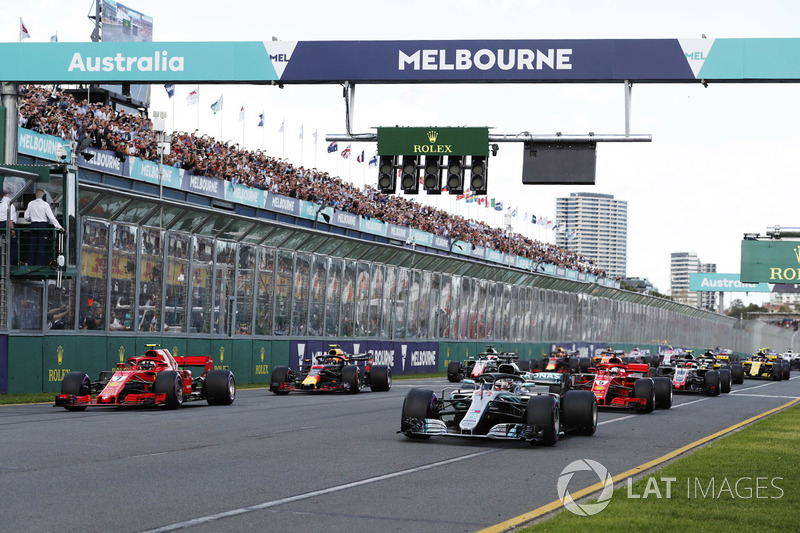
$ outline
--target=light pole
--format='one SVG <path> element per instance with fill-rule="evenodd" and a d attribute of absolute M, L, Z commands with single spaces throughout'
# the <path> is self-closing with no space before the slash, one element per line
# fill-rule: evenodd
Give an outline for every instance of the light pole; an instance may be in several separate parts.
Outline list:
<path fill-rule="evenodd" d="M 164 154 L 170 149 L 171 135 L 166 134 L 166 121 L 167 113 L 163 111 L 154 111 L 152 121 L 153 125 L 153 129 L 156 133 L 157 141 L 157 149 L 159 157 L 159 199 L 163 198 L 163 166 Z"/>

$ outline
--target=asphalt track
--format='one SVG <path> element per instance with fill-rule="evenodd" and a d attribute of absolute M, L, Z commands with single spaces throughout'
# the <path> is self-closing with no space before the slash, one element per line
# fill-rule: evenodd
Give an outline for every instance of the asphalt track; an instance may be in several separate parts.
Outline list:
<path fill-rule="evenodd" d="M 593 437 L 562 437 L 555 447 L 533 447 L 525 443 L 435 437 L 427 441 L 413 441 L 397 434 L 403 397 L 415 385 L 441 391 L 445 380 L 396 380 L 389 393 L 273 395 L 264 389 L 239 391 L 232 407 L 211 407 L 200 401 L 176 410 L 90 410 L 72 413 L 49 405 L 0 406 L 0 505 L 3 531 L 171 531 L 184 529 L 193 532 L 305 531 L 315 529 L 344 532 L 407 531 L 469 532 L 499 524 L 558 499 L 556 484 L 563 467 L 578 459 L 593 459 L 617 475 L 707 436 L 800 397 L 800 380 L 794 372 L 792 380 L 779 382 L 748 380 L 721 397 L 676 395 L 672 410 L 643 414 L 601 411 L 599 428 Z M 571 492 L 599 481 L 593 472 L 576 473 L 569 486 Z"/>

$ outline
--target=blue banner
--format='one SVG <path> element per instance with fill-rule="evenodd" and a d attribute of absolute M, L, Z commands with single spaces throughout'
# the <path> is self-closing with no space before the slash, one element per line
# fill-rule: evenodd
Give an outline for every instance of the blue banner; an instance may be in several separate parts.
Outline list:
<path fill-rule="evenodd" d="M 298 216 L 300 211 L 300 201 L 296 199 L 279 195 L 269 194 L 264 197 L 266 210 L 267 209 L 291 215 Z"/>
<path fill-rule="evenodd" d="M 387 226 L 387 238 L 393 239 L 405 242 L 410 239 L 410 231 L 408 227 L 400 226 L 393 224 L 389 223 Z"/>
<path fill-rule="evenodd" d="M 88 147 L 78 154 L 77 165 L 80 167 L 119 176 L 129 176 L 129 163 L 126 157 L 120 158 L 114 152 Z"/>
<path fill-rule="evenodd" d="M 335 210 L 334 209 L 330 224 L 341 227 L 345 227 L 354 230 L 358 230 L 360 226 L 360 216 L 358 215 L 343 211 Z"/>
<path fill-rule="evenodd" d="M 200 195 L 213 197 L 222 199 L 224 196 L 224 181 L 217 178 L 213 178 L 204 176 L 197 176 L 187 171 L 183 173 L 182 185 L 182 189 L 189 192 Z"/>
<path fill-rule="evenodd" d="M 159 177 L 160 167 L 159 163 L 141 159 L 136 157 L 129 157 L 129 167 L 130 177 L 137 180 L 159 185 Z M 173 167 L 168 165 L 163 165 L 161 168 L 162 175 L 161 184 L 171 188 L 179 189 L 182 183 L 181 176 L 182 172 L 180 168 Z"/>
<path fill-rule="evenodd" d="M 55 136 L 45 135 L 23 128 L 18 128 L 18 151 L 19 153 L 53 161 L 57 161 L 56 150 L 60 146 L 65 149 L 67 156 L 66 162 L 71 161 L 71 143 Z M 1 77 L 0 79 L 8 79 Z"/>
<path fill-rule="evenodd" d="M 413 342 L 366 340 L 368 341 L 341 341 L 337 344 L 346 354 L 362 354 L 371 353 L 373 357 L 373 364 L 390 366 L 393 374 L 413 374 L 437 372 L 439 367 L 439 342 Z M 325 354 L 330 348 L 331 344 L 330 340 L 308 340 L 300 341 L 292 340 L 290 344 L 290 351 L 289 362 L 292 369 L 297 370 L 301 367 L 305 359 L 310 359 L 312 363 L 316 364 L 316 357 Z"/>

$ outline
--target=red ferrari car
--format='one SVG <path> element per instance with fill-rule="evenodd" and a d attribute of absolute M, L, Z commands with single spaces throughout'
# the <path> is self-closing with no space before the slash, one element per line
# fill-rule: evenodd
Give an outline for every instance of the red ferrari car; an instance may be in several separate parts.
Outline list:
<path fill-rule="evenodd" d="M 599 363 L 594 367 L 594 372 L 590 373 L 574 374 L 571 378 L 571 389 L 588 390 L 594 393 L 599 407 L 604 407 L 634 409 L 647 413 L 652 412 L 655 408 L 668 409 L 672 406 L 673 392 L 672 385 L 669 379 L 660 377 L 653 378 L 649 377 L 649 363 L 624 363 L 618 358 L 612 358 L 604 363 Z"/>
<path fill-rule="evenodd" d="M 98 381 L 92 382 L 87 374 L 78 371 L 70 372 L 62 379 L 61 394 L 56 396 L 55 404 L 71 411 L 81 411 L 90 406 L 158 406 L 170 409 L 178 408 L 186 401 L 205 400 L 211 405 L 230 405 L 234 402 L 236 387 L 233 373 L 228 370 L 213 370 L 213 360 L 207 356 L 173 357 L 169 350 L 148 344 L 148 349 L 143 356 L 129 358 L 126 363 L 118 363 L 115 370 L 101 372 Z M 200 375 L 195 376 L 189 367 L 196 367 Z"/>

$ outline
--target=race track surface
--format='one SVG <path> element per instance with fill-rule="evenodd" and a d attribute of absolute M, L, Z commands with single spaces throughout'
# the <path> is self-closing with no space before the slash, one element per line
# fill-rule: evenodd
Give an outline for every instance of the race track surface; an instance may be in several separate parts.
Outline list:
<path fill-rule="evenodd" d="M 193 532 L 305 531 L 316 529 L 341 532 L 408 531 L 469 532 L 502 522 L 558 499 L 556 482 L 563 468 L 577 459 L 591 459 L 604 465 L 613 476 L 711 434 L 800 397 L 800 380 L 794 372 L 791 380 L 779 382 L 748 380 L 722 396 L 677 395 L 672 409 L 643 415 L 626 411 L 601 412 L 599 428 L 593 437 L 563 436 L 555 447 L 533 447 L 524 443 L 435 437 L 426 441 L 411 440 L 398 433 L 402 403 L 408 389 L 419 386 L 441 392 L 446 380 L 395 380 L 390 393 L 272 395 L 267 389 L 239 390 L 234 405 L 210 407 L 201 401 L 171 412 L 157 409 L 119 409 L 70 412 L 48 405 L 0 406 L 0 490 L 2 494 L 3 531 L 170 531 L 182 529 Z M 569 490 L 597 483 L 595 473 L 576 473 Z"/>

